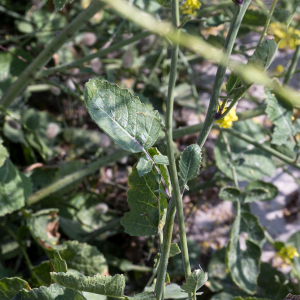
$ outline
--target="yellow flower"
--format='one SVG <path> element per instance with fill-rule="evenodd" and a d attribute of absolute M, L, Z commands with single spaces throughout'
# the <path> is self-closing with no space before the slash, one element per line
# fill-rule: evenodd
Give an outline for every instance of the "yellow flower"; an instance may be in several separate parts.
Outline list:
<path fill-rule="evenodd" d="M 186 0 L 185 4 L 180 7 L 182 15 L 183 14 L 192 15 L 196 15 L 196 11 L 201 7 L 201 3 L 197 0 Z"/>
<path fill-rule="evenodd" d="M 216 123 L 220 124 L 220 127 L 223 128 L 228 128 L 232 126 L 233 125 L 233 121 L 237 121 L 238 119 L 235 108 L 232 108 L 228 114 L 222 119 L 216 121 Z M 224 112 L 226 111 L 226 107 L 223 111 Z M 222 102 L 219 104 L 222 105 Z"/>
<path fill-rule="evenodd" d="M 296 248 L 295 247 L 291 245 L 287 245 L 282 247 L 277 254 L 284 262 L 291 264 L 291 260 L 295 257 L 299 257 L 299 253 L 298 253 Z"/>
<path fill-rule="evenodd" d="M 279 64 L 280 65 L 277 65 L 275 69 L 273 71 L 275 76 L 280 76 L 283 72 L 284 74 L 285 69 L 283 65 Z"/>
<path fill-rule="evenodd" d="M 279 49 L 285 49 L 287 46 L 291 49 L 295 49 L 297 45 L 300 45 L 300 31 L 291 26 L 287 29 L 285 25 L 281 23 L 277 22 L 270 24 L 269 30 L 275 37 L 276 44 L 277 43 L 279 43 L 278 46 Z"/>

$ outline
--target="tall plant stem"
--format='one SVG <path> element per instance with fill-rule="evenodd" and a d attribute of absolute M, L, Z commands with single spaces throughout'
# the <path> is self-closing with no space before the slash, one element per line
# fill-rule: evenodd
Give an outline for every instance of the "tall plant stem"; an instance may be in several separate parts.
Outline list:
<path fill-rule="evenodd" d="M 257 45 L 257 49 L 259 47 L 262 42 L 264 38 L 268 28 L 274 12 L 276 5 L 278 0 L 273 0 L 273 2 L 270 9 L 269 14 L 268 14 L 266 22 L 263 30 L 259 41 Z"/>
<path fill-rule="evenodd" d="M 169 164 L 171 181 L 173 189 L 173 195 L 170 203 L 168 209 L 165 227 L 164 239 L 158 273 L 157 281 L 155 290 L 157 299 L 160 300 L 163 298 L 164 285 L 170 248 L 173 228 L 173 224 L 175 212 L 175 208 L 176 206 L 179 227 L 180 239 L 185 277 L 187 279 L 191 272 L 187 244 L 185 228 L 182 200 L 178 178 L 175 158 L 173 144 L 172 122 L 173 120 L 174 90 L 175 88 L 179 47 L 177 42 L 173 47 L 172 51 L 169 83 L 168 90 L 168 95 L 166 117 L 166 132 L 167 150 L 170 166 Z M 172 23 L 175 28 L 179 27 L 179 4 L 177 0 L 172 0 Z"/>
<path fill-rule="evenodd" d="M 213 125 L 215 121 L 214 116 L 218 109 L 219 103 L 218 99 L 221 91 L 224 79 L 225 74 L 236 37 L 242 21 L 244 15 L 251 1 L 252 0 L 245 0 L 241 7 L 236 7 L 232 22 L 224 45 L 223 52 L 225 57 L 221 64 L 219 65 L 215 79 L 212 92 L 208 110 L 204 125 L 198 137 L 196 143 L 202 148 Z"/>
<path fill-rule="evenodd" d="M 104 7 L 104 4 L 96 0 L 97 1 L 92 1 L 88 8 L 87 8 L 82 12 L 56 37 L 48 44 L 45 48 L 31 63 L 22 73 L 14 83 L 10 87 L 4 95 L 0 101 L 0 105 L 6 108 L 10 105 L 19 94 L 34 78 L 36 73 L 40 71 L 40 69 L 46 65 L 53 55 L 66 41 L 69 38 L 78 30 L 92 17 L 100 10 Z"/>
<path fill-rule="evenodd" d="M 288 85 L 289 84 L 292 77 L 294 73 L 299 59 L 300 53 L 300 46 L 298 45 L 295 50 L 293 58 L 287 73 L 285 78 L 284 80 L 284 84 Z"/>

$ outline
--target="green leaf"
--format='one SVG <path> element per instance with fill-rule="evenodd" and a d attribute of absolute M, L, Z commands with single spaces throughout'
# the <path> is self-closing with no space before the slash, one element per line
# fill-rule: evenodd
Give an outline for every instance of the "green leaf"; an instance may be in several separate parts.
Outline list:
<path fill-rule="evenodd" d="M 164 298 L 167 299 L 187 299 L 188 295 L 187 293 L 183 292 L 179 285 L 172 283 L 170 284 L 165 286 Z M 149 292 L 151 291 L 152 296 L 153 295 L 154 289 L 154 283 L 152 286 L 148 287 L 145 288 L 145 290 Z M 150 296 L 150 293 L 149 294 Z"/>
<path fill-rule="evenodd" d="M 300 231 L 299 231 L 290 236 L 290 237 L 287 242 L 289 244 L 293 246 L 297 249 L 299 255 L 300 249 Z M 293 261 L 293 265 L 298 275 L 300 276 L 300 257 L 298 257 L 294 256 Z"/>
<path fill-rule="evenodd" d="M 263 198 L 262 196 L 260 199 L 260 201 L 265 201 L 274 199 L 278 194 L 278 188 L 272 184 L 259 180 L 257 181 L 253 181 L 248 184 L 245 189 L 246 192 L 258 188 L 263 188 L 263 189 L 268 191 L 268 192 L 266 195 L 265 193 Z"/>
<path fill-rule="evenodd" d="M 65 4 L 70 3 L 74 0 L 53 0 L 54 4 L 56 9 L 62 10 L 65 5 Z"/>
<path fill-rule="evenodd" d="M 248 9 L 243 18 L 242 23 L 243 25 L 258 26 L 264 26 L 266 21 L 266 16 L 264 12 L 258 9 L 259 10 L 256 10 Z"/>
<path fill-rule="evenodd" d="M 25 205 L 28 195 L 31 191 L 31 184 L 30 180 L 21 173 L 8 158 L 0 169 L 0 216 L 3 216 L 9 213 L 11 213 L 21 208 Z"/>
<path fill-rule="evenodd" d="M 260 201 L 266 198 L 269 193 L 269 191 L 268 190 L 264 188 L 258 187 L 259 188 L 254 188 L 250 190 L 245 191 L 244 195 L 244 203 L 248 203 L 256 201 Z"/>
<path fill-rule="evenodd" d="M 5 120 L 5 122 L 3 126 L 3 133 L 8 139 L 14 143 L 21 143 L 27 146 L 28 145 L 25 139 L 24 133 L 22 128 L 21 124 L 11 119 L 7 119 L 9 120 Z"/>
<path fill-rule="evenodd" d="M 281 145 L 287 142 L 290 138 L 293 133 L 293 127 L 291 118 L 293 115 L 293 105 L 286 102 L 280 101 L 280 99 L 277 99 L 275 95 L 269 90 L 265 88 L 265 92 L 267 104 L 266 112 L 269 118 L 275 126 L 274 132 L 272 138 L 272 143 L 277 145 Z"/>
<path fill-rule="evenodd" d="M 141 177 L 150 172 L 152 168 L 153 164 L 152 160 L 145 155 L 143 155 L 140 159 L 136 167 L 139 175 Z"/>
<path fill-rule="evenodd" d="M 11 300 L 19 291 L 23 289 L 30 290 L 30 288 L 29 284 L 25 281 L 19 278 L 2 278 L 4 279 L 0 279 L 0 299 L 3 300 Z"/>
<path fill-rule="evenodd" d="M 127 297 L 124 299 L 128 300 L 126 299 L 130 300 L 128 299 L 132 300 L 130 299 L 137 300 L 155 300 L 156 298 L 154 294 L 152 293 L 154 292 L 144 292 L 137 294 L 132 298 L 127 298 Z"/>
<path fill-rule="evenodd" d="M 264 298 L 250 297 L 244 297 L 246 298 L 240 297 L 236 297 L 232 300 L 270 300 L 272 299 Z"/>
<path fill-rule="evenodd" d="M 230 201 L 234 202 L 239 201 L 239 196 L 241 195 L 241 191 L 237 188 L 233 187 L 225 187 L 223 188 L 222 188 L 219 194 L 219 197 L 225 201 Z"/>
<path fill-rule="evenodd" d="M 46 286 L 50 286 L 51 282 L 51 278 L 50 274 L 51 270 L 50 262 L 49 261 L 45 261 L 34 267 L 32 268 L 31 281 L 32 283 L 36 283 L 35 286 L 42 286 L 40 285 Z"/>
<path fill-rule="evenodd" d="M 186 292 L 195 294 L 199 288 L 200 289 L 207 281 L 207 273 L 206 273 L 201 269 L 197 269 L 188 277 L 186 283 L 181 286 L 182 289 Z"/>
<path fill-rule="evenodd" d="M 177 243 L 171 243 L 171 244 L 170 250 L 169 257 L 172 257 L 180 253 L 181 253 L 181 251 Z"/>
<path fill-rule="evenodd" d="M 102 253 L 100 253 L 98 249 L 94 246 L 89 245 L 85 243 L 80 243 L 77 241 L 68 241 L 63 244 L 67 248 L 59 251 L 62 259 L 65 260 L 69 268 L 72 268 L 82 272 L 86 275 L 93 275 L 99 273 L 100 275 L 106 273 L 108 268 L 106 260 Z"/>
<path fill-rule="evenodd" d="M 233 73 L 231 73 L 227 83 L 226 86 L 226 90 L 228 95 L 232 92 L 234 88 L 237 84 L 239 81 L 239 77 Z"/>
<path fill-rule="evenodd" d="M 247 240 L 257 244 L 257 245 L 261 247 L 264 245 L 265 241 L 265 237 L 264 230 L 260 224 L 258 218 L 254 215 L 249 212 L 241 212 L 241 217 L 240 232 L 244 232 L 247 233 Z"/>
<path fill-rule="evenodd" d="M 51 284 L 50 287 L 45 287 L 43 286 L 39 288 L 35 288 L 29 291 L 23 290 L 16 295 L 12 300 L 71 300 L 69 299 L 76 300 L 86 300 L 82 293 L 77 291 L 60 286 L 57 284 Z"/>
<path fill-rule="evenodd" d="M 155 155 L 154 154 L 153 159 L 156 164 L 160 164 L 169 165 L 169 160 L 167 156 L 161 155 Z"/>
<path fill-rule="evenodd" d="M 234 296 L 230 294 L 225 292 L 222 292 L 214 295 L 213 296 L 210 300 L 233 300 L 234 298 Z"/>
<path fill-rule="evenodd" d="M 250 181 L 260 179 L 264 176 L 272 176 L 275 171 L 275 166 L 271 157 L 263 151 L 252 147 L 248 143 L 243 141 L 238 138 L 228 134 L 227 138 L 230 145 L 233 159 L 233 162 L 239 181 L 245 180 Z M 232 170 L 231 171 L 230 163 L 226 149 L 226 146 L 221 136 L 219 136 L 215 144 L 214 152 L 217 166 L 227 177 L 233 179 Z M 262 126 L 253 122 L 252 120 L 248 120 L 241 122 L 235 122 L 233 128 L 250 136 L 259 141 L 265 138 L 264 130 Z"/>
<path fill-rule="evenodd" d="M 0 167 L 2 167 L 7 157 L 8 159 L 9 155 L 9 154 L 6 148 L 2 145 L 3 141 L 0 136 Z"/>
<path fill-rule="evenodd" d="M 110 136 L 122 148 L 130 152 L 140 152 L 151 147 L 157 139 L 161 128 L 161 120 L 158 112 L 149 110 L 140 102 L 139 98 L 132 95 L 128 90 L 119 88 L 117 85 L 95 78 L 90 80 L 85 84 L 84 97 L 86 106 L 89 113 L 98 126 Z"/>
<path fill-rule="evenodd" d="M 114 276 L 102 276 L 98 274 L 91 277 L 87 277 L 83 275 L 77 275 L 69 273 L 70 272 L 64 273 L 58 273 L 52 272 L 51 275 L 52 279 L 58 284 L 71 289 L 109 296 L 112 297 L 122 297 L 124 292 L 125 286 L 125 279 L 124 275 L 120 275 L 118 274 Z"/>
<path fill-rule="evenodd" d="M 156 179 L 157 172 L 154 168 L 148 173 L 141 177 L 138 174 L 137 168 L 136 164 L 133 168 L 128 181 L 129 189 L 127 193 L 127 198 L 130 208 L 130 212 L 126 213 L 121 222 L 122 226 L 125 228 L 125 232 L 131 235 L 135 236 L 156 235 L 160 229 L 160 221 L 162 221 L 164 209 L 167 207 L 167 199 L 162 182 L 158 183 Z M 165 165 L 157 165 L 166 183 L 168 189 L 170 189 L 170 182 L 167 169 Z M 149 152 L 151 156 L 159 154 L 156 149 L 152 148 Z"/>
<path fill-rule="evenodd" d="M 232 226 L 230 234 L 230 238 L 229 243 L 227 247 L 226 260 L 226 264 L 229 271 L 232 279 L 236 284 L 240 288 L 249 294 L 254 294 L 256 291 L 258 274 L 259 276 L 261 250 L 260 246 L 250 240 L 246 239 L 246 250 L 242 250 L 240 246 L 239 237 L 241 232 L 242 224 L 240 209 L 238 204 L 237 214 L 236 218 Z"/>
<path fill-rule="evenodd" d="M 57 244 L 59 240 L 58 227 L 59 226 L 57 213 L 59 209 L 45 209 L 37 212 L 31 215 L 27 220 L 27 225 L 33 237 L 41 247 L 47 250 L 52 250 L 60 248 Z"/>
<path fill-rule="evenodd" d="M 201 149 L 197 144 L 193 144 L 184 149 L 184 150 L 180 158 L 179 163 L 179 175 L 182 179 L 185 183 L 186 182 L 196 177 L 198 174 L 201 163 Z"/>
<path fill-rule="evenodd" d="M 57 251 L 53 253 L 53 255 L 54 259 L 51 259 L 51 262 L 53 266 L 55 272 L 66 272 L 68 271 L 66 261 L 62 259 L 58 251 Z"/>

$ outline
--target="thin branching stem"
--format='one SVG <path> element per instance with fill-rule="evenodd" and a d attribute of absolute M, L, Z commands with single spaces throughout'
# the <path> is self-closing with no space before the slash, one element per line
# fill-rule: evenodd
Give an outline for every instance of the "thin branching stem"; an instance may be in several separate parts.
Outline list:
<path fill-rule="evenodd" d="M 284 84 L 289 85 L 290 81 L 291 80 L 294 73 L 299 59 L 300 53 L 300 46 L 299 44 L 296 48 L 296 49 L 293 56 L 292 61 L 290 65 L 284 80 Z"/>

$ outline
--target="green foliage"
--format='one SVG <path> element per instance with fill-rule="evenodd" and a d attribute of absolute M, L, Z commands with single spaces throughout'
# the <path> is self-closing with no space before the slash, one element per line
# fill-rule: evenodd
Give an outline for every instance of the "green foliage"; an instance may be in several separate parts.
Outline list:
<path fill-rule="evenodd" d="M 76 275 L 68 272 L 66 273 L 58 273 L 52 272 L 51 276 L 54 281 L 60 285 L 68 288 L 80 291 L 89 292 L 97 294 L 106 295 L 112 297 L 119 297 L 123 296 L 124 291 L 125 287 L 125 277 L 118 274 L 112 277 L 110 276 L 102 276 L 98 274 L 92 277 L 87 277 L 83 275 Z"/>
<path fill-rule="evenodd" d="M 164 210 L 167 206 L 167 198 L 163 191 L 164 190 L 163 183 L 156 180 L 157 171 L 153 169 L 142 177 L 138 175 L 137 164 L 132 168 L 132 172 L 129 177 L 128 183 L 130 188 L 127 193 L 127 198 L 130 208 L 130 212 L 126 213 L 121 223 L 124 227 L 126 232 L 131 235 L 145 236 L 146 235 L 156 235 L 160 229 L 160 223 L 163 219 Z M 167 185 L 167 188 L 170 189 L 170 182 L 167 169 L 165 165 L 159 165 L 158 167 Z M 150 149 L 149 153 L 152 155 L 158 155 L 158 151 L 155 149 Z M 159 192 L 154 192 L 159 190 Z"/>
<path fill-rule="evenodd" d="M 179 161 L 179 168 L 180 170 L 178 175 L 180 176 L 185 183 L 190 180 L 196 177 L 198 174 L 201 163 L 201 151 L 200 147 L 196 144 L 191 144 L 193 145 L 188 146 L 183 152 L 181 157 Z"/>
<path fill-rule="evenodd" d="M 9 154 L 6 148 L 2 145 L 3 141 L 0 137 L 0 167 L 2 167 L 5 161 L 9 156 Z"/>
<path fill-rule="evenodd" d="M 181 287 L 185 292 L 190 293 L 196 294 L 196 293 L 198 289 L 200 289 L 207 281 L 207 273 L 206 273 L 201 269 L 197 269 L 188 277 L 186 283 L 181 286 Z M 198 294 L 203 294 L 201 293 L 197 293 Z"/>
<path fill-rule="evenodd" d="M 62 10 L 65 5 L 65 4 L 70 3 L 74 0 L 53 0 L 54 4 L 56 9 Z"/>
<path fill-rule="evenodd" d="M 172 243 L 170 249 L 169 257 L 172 257 L 180 253 L 181 253 L 181 251 L 177 243 Z"/>
<path fill-rule="evenodd" d="M 246 180 L 250 181 L 260 179 L 264 176 L 271 176 L 275 170 L 275 166 L 270 156 L 263 151 L 252 147 L 247 143 L 234 136 L 228 135 L 228 141 L 230 145 L 233 159 L 233 163 L 239 180 Z M 225 144 L 221 136 L 219 136 L 216 142 L 214 152 L 217 166 L 227 177 L 232 178 L 233 177 L 229 162 Z M 250 120 L 242 122 L 238 122 L 234 124 L 233 128 L 250 136 L 259 141 L 263 140 L 265 137 L 262 126 Z"/>
<path fill-rule="evenodd" d="M 0 280 L 0 294 L 1 300 L 11 300 L 20 290 L 24 289 L 29 291 L 30 289 L 30 287 L 27 282 L 19 278 L 4 278 Z"/>
<path fill-rule="evenodd" d="M 225 187 L 223 188 L 222 188 L 219 194 L 219 197 L 224 200 L 227 201 L 231 201 L 236 202 L 234 201 L 239 201 L 238 199 L 241 194 L 241 192 L 238 188 L 232 187 Z"/>
<path fill-rule="evenodd" d="M 158 112 L 149 110 L 140 102 L 139 98 L 132 95 L 128 90 L 119 88 L 118 86 L 105 81 L 101 81 L 96 78 L 86 83 L 84 93 L 85 103 L 90 115 L 100 128 L 108 134 L 119 146 L 128 151 L 133 152 L 140 152 L 151 147 L 158 137 L 161 127 L 161 121 Z"/>
<path fill-rule="evenodd" d="M 102 253 L 94 246 L 89 245 L 85 243 L 80 243 L 77 241 L 66 241 L 63 245 L 65 249 L 60 250 L 60 255 L 63 260 L 65 260 L 69 268 L 72 268 L 79 271 L 84 273 L 86 275 L 92 276 L 98 273 L 101 275 L 106 273 L 108 268 L 106 260 Z"/>
<path fill-rule="evenodd" d="M 140 159 L 137 165 L 136 166 L 137 172 L 138 170 L 138 175 L 141 177 L 148 173 L 152 170 L 153 162 L 147 155 L 143 155 Z"/>
<path fill-rule="evenodd" d="M 266 112 L 270 120 L 274 123 L 275 127 L 274 132 L 272 138 L 272 143 L 277 145 L 281 145 L 287 142 L 290 138 L 293 133 L 293 127 L 291 119 L 293 115 L 293 108 L 292 104 L 285 102 L 279 100 L 281 99 L 277 99 L 275 95 L 269 90 L 265 90 L 266 99 L 267 103 L 267 107 Z"/>
<path fill-rule="evenodd" d="M 31 193 L 31 183 L 29 179 L 18 170 L 15 166 L 10 160 L 11 159 L 7 159 L 4 163 L 0 168 L 0 206 L 1 208 L 0 213 L 0 217 L 13 212 L 22 208 L 25 204 L 28 197 Z"/>
<path fill-rule="evenodd" d="M 248 184 L 245 189 L 245 191 L 249 191 L 257 189 L 263 189 L 264 193 L 262 193 L 261 192 L 259 201 L 266 201 L 274 199 L 278 194 L 278 188 L 275 186 L 273 184 L 258 180 L 259 181 L 253 181 Z"/>
<path fill-rule="evenodd" d="M 68 271 L 66 261 L 62 259 L 58 251 L 57 251 L 53 253 L 53 255 L 54 259 L 51 259 L 51 261 L 54 271 L 58 273 L 60 272 L 64 272 L 66 273 Z"/>
<path fill-rule="evenodd" d="M 57 284 L 53 284 L 49 286 L 51 287 L 45 287 L 43 286 L 39 288 L 35 288 L 29 291 L 23 290 L 18 293 L 12 300 L 34 300 L 38 299 L 41 300 L 66 300 L 70 299 L 79 300 L 87 300 L 83 295 L 82 293 L 71 289 L 68 289 Z"/>

